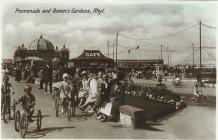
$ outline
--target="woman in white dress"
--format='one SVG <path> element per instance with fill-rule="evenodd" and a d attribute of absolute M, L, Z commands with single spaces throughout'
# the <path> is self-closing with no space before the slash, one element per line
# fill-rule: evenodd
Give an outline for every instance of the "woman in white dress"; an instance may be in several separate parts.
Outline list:
<path fill-rule="evenodd" d="M 88 96 L 89 87 L 89 83 L 88 78 L 86 74 L 83 74 L 82 81 L 82 86 L 78 94 L 78 98 L 80 101 L 78 105 L 79 106 L 81 106 L 84 101 Z"/>

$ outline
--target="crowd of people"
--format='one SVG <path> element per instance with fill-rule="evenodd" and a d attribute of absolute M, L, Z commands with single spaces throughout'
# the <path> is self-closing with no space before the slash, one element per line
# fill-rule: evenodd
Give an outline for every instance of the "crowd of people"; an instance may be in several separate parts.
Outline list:
<path fill-rule="evenodd" d="M 124 101 L 125 85 L 124 83 L 125 73 L 114 70 L 109 71 L 105 72 L 101 71 L 96 72 L 92 71 L 93 72 L 83 70 L 83 71 L 77 68 L 73 75 L 69 73 L 63 73 L 62 77 L 62 81 L 58 82 L 55 82 L 57 86 L 60 97 L 63 107 L 62 111 L 64 113 L 67 99 L 70 99 L 81 110 L 90 113 L 96 114 L 97 119 L 102 119 L 102 123 L 109 120 L 118 120 L 119 116 L 119 106 L 123 104 Z M 54 94 L 54 90 L 53 86 L 55 86 L 53 79 L 53 70 L 48 63 L 43 69 L 39 71 L 40 83 L 39 89 L 45 89 L 45 94 Z M 2 92 L 2 97 L 10 97 L 11 90 L 13 90 L 12 86 L 9 82 L 9 77 L 6 73 L 3 77 Z M 15 77 L 15 81 L 19 82 L 29 76 L 23 76 L 21 67 L 17 67 Z M 27 84 L 24 88 L 24 92 L 28 94 L 21 98 L 33 98 L 31 93 L 31 86 Z M 107 109 L 109 103 L 112 105 L 111 108 Z M 27 71 L 32 73 L 30 67 L 25 67 L 30 69 Z M 109 113 L 104 113 L 106 109 Z M 4 98 L 1 102 L 4 103 Z M 10 102 L 10 99 L 6 100 Z M 24 75 L 29 75 L 25 73 Z M 3 96 L 8 95 L 10 96 Z"/>
<path fill-rule="evenodd" d="M 44 90 L 44 95 L 53 94 L 59 92 L 63 107 L 62 112 L 63 113 L 65 112 L 65 108 L 67 104 L 66 102 L 69 98 L 79 108 L 83 111 L 87 111 L 88 113 L 92 113 L 96 114 L 97 118 L 102 120 L 104 122 L 110 119 L 115 121 L 118 117 L 119 113 L 119 106 L 123 104 L 124 96 L 124 90 L 125 85 L 124 83 L 125 73 L 114 70 L 108 71 L 97 71 L 81 70 L 78 68 L 74 70 L 74 73 L 65 67 L 67 69 L 60 71 L 56 71 L 47 63 L 46 66 L 40 69 L 36 76 L 39 78 L 40 83 L 39 85 L 39 89 Z M 22 76 L 20 77 L 21 74 L 16 72 L 15 79 L 18 83 L 21 79 L 23 80 Z M 103 114 L 101 110 L 108 110 L 110 113 Z M 57 73 L 59 78 L 56 82 L 54 79 Z M 112 104 L 111 109 L 107 109 L 108 105 L 106 104 Z M 60 74 L 62 75 L 60 79 Z M 54 90 L 59 90 L 55 92 Z"/>
<path fill-rule="evenodd" d="M 36 74 L 35 67 L 30 65 L 26 65 L 25 67 L 18 66 L 14 67 L 15 81 L 20 82 L 21 80 L 25 80 L 29 83 L 34 83 L 35 76 Z"/>
<path fill-rule="evenodd" d="M 76 71 L 73 77 L 71 77 L 68 73 L 64 73 L 63 76 L 63 81 L 59 82 L 58 87 L 60 93 L 60 97 L 62 101 L 63 108 L 62 110 L 63 114 L 65 112 L 64 108 L 66 105 L 66 100 L 70 98 L 75 103 L 76 103 L 79 108 L 83 111 L 87 111 L 88 113 L 92 113 L 96 114 L 97 119 L 102 119 L 102 123 L 108 120 L 108 118 L 109 118 L 116 121 L 119 117 L 119 106 L 123 104 L 124 100 L 125 86 L 123 79 L 124 81 L 125 74 L 121 72 L 116 71 L 108 72 L 100 72 L 102 71 L 97 72 L 81 71 L 80 69 L 76 69 Z M 113 105 L 112 106 L 109 110 L 108 108 L 109 113 L 105 113 L 100 110 L 103 108 L 105 108 L 108 103 Z M 87 110 L 88 106 L 90 110 Z"/>
<path fill-rule="evenodd" d="M 96 71 L 82 70 L 76 67 L 75 71 L 71 70 L 68 66 L 61 67 L 56 70 L 48 63 L 45 67 L 41 68 L 38 73 L 34 67 L 35 66 L 27 65 L 24 67 L 15 66 L 15 81 L 20 82 L 21 80 L 25 80 L 30 83 L 34 83 L 37 76 L 40 82 L 39 89 L 44 90 L 44 95 L 51 94 L 55 94 L 53 86 L 55 87 L 60 95 L 60 100 L 61 98 L 63 108 L 61 113 L 64 113 L 66 109 L 67 104 L 67 100 L 71 100 L 74 104 L 74 106 L 78 106 L 82 111 L 87 111 L 88 113 L 92 113 L 96 114 L 97 119 L 102 119 L 102 123 L 109 120 L 115 120 L 115 121 L 119 119 L 119 108 L 124 102 L 125 86 L 127 85 L 124 79 L 139 78 L 143 78 L 145 74 L 141 71 L 137 71 L 133 70 L 130 72 L 125 73 L 120 71 L 115 70 L 107 71 Z M 9 98 L 9 92 L 14 89 L 9 83 L 9 77 L 3 77 L 2 92 L 8 96 L 2 96 L 2 104 L 5 98 Z M 152 74 L 154 79 L 157 79 L 160 84 L 162 81 L 162 76 L 155 73 L 155 72 L 150 71 L 146 73 L 149 75 Z M 31 93 L 31 87 L 28 86 L 26 90 L 24 90 L 27 94 Z M 58 82 L 55 82 L 55 76 L 58 80 Z M 196 89 L 194 94 L 198 93 Z"/>

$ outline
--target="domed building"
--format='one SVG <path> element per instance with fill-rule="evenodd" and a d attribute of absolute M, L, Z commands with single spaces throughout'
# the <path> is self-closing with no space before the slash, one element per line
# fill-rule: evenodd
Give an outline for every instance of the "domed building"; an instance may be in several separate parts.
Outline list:
<path fill-rule="evenodd" d="M 31 42 L 28 48 L 25 48 L 23 44 L 22 43 L 22 47 L 17 47 L 19 48 L 15 51 L 14 58 L 15 62 L 17 61 L 21 61 L 24 63 L 30 61 L 34 63 L 40 62 L 41 63 L 46 63 L 58 60 L 60 61 L 60 64 L 64 64 L 63 65 L 69 61 L 69 49 L 66 48 L 64 44 L 63 48 L 60 50 L 58 50 L 58 47 L 54 48 L 54 46 L 51 41 L 50 41 L 46 39 L 41 35 L 39 39 L 36 39 Z"/>

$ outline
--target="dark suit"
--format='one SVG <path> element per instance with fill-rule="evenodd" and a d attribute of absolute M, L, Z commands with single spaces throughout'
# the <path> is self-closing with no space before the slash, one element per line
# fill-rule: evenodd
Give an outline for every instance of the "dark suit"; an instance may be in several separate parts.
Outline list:
<path fill-rule="evenodd" d="M 49 85 L 50 91 L 51 94 L 52 92 L 52 85 L 53 75 L 53 71 L 51 67 L 46 67 L 45 72 L 45 92 L 47 92 L 48 85 Z"/>
<path fill-rule="evenodd" d="M 119 115 L 119 108 L 124 102 L 125 88 L 124 84 L 118 83 L 120 84 L 113 84 L 113 86 L 111 88 L 110 97 L 111 95 L 112 108 L 111 113 L 113 117 L 117 118 Z"/>

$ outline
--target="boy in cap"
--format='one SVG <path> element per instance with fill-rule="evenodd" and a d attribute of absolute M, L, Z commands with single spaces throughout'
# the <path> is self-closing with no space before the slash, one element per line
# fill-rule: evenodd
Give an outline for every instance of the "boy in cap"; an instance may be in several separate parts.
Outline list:
<path fill-rule="evenodd" d="M 31 93 L 32 89 L 33 88 L 29 85 L 25 85 L 24 88 L 24 90 L 25 94 L 17 101 L 21 103 L 24 110 L 25 111 L 29 114 L 28 118 L 30 122 L 33 122 L 32 117 L 32 116 L 34 112 L 35 100 L 35 96 Z"/>

